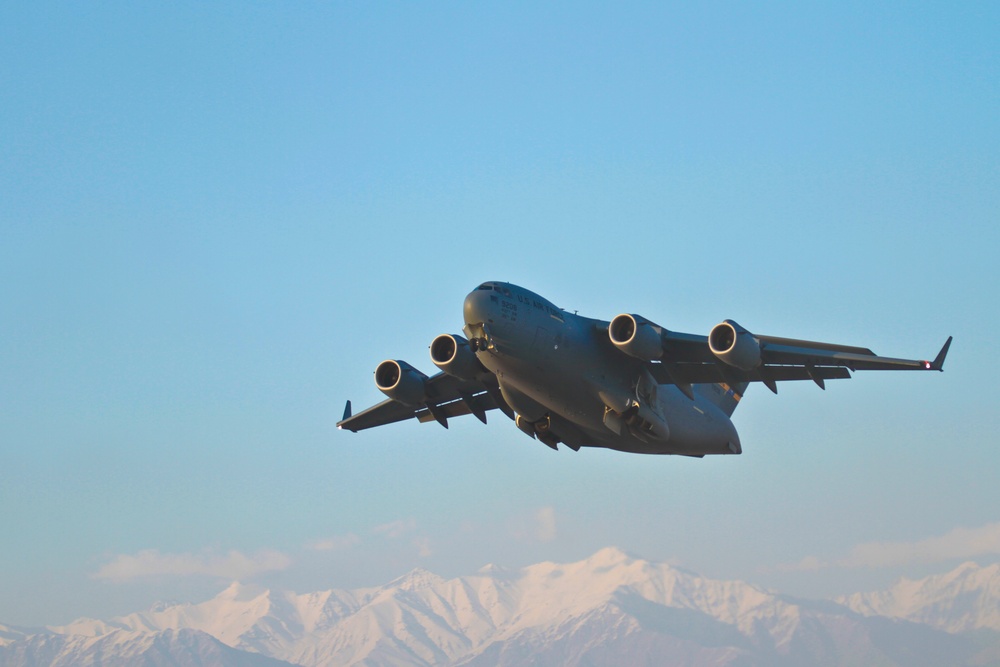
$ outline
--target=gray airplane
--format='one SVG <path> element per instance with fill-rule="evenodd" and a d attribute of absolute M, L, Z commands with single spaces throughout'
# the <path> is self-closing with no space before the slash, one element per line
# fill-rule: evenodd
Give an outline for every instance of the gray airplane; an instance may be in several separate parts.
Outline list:
<path fill-rule="evenodd" d="M 608 322 L 569 313 L 533 292 L 506 282 L 485 282 L 468 295 L 464 303 L 465 337 L 443 333 L 430 343 L 430 357 L 441 372 L 428 377 L 404 361 L 386 359 L 375 368 L 375 384 L 389 399 L 352 416 L 350 400 L 338 428 L 356 431 L 414 418 L 421 422 L 436 421 L 447 428 L 449 418 L 472 414 L 485 424 L 488 410 L 499 409 L 527 434 L 555 450 L 560 442 L 576 451 L 583 447 L 601 447 L 627 452 L 701 457 L 711 454 L 741 454 L 742 446 L 730 418 L 749 383 L 760 382 L 777 394 L 777 381 L 812 380 L 822 389 L 826 380 L 851 377 L 849 370 L 941 370 L 952 340 L 950 336 L 932 362 L 881 357 L 864 348 L 752 334 L 731 319 L 714 326 L 707 337 L 670 331 L 636 314 L 621 314 Z"/>

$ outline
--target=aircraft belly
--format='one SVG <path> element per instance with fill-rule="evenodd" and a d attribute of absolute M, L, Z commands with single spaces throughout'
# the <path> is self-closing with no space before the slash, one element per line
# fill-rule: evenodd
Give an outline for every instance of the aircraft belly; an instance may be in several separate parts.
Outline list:
<path fill-rule="evenodd" d="M 568 442 L 584 446 L 608 447 L 605 442 L 612 433 L 606 431 L 602 421 L 604 407 L 597 396 L 582 379 L 579 375 L 567 370 L 534 366 L 505 358 L 498 366 L 497 378 L 502 392 L 514 411 L 531 421 L 541 418 L 546 413 L 563 422 L 565 433 L 554 427 L 555 434 Z"/>
<path fill-rule="evenodd" d="M 603 407 L 595 393 L 590 391 L 581 371 L 599 352 L 594 349 L 587 333 L 569 324 L 555 321 L 547 315 L 543 319 L 532 312 L 524 320 L 519 339 L 508 338 L 513 332 L 507 329 L 505 337 L 496 336 L 496 349 L 477 355 L 486 368 L 495 374 L 501 386 L 527 397 L 525 412 L 537 412 L 538 405 L 585 430 L 602 428 Z M 510 350 L 525 350 L 520 354 L 511 354 Z"/>
<path fill-rule="evenodd" d="M 638 437 L 627 428 L 616 434 L 604 426 L 603 415 L 599 426 L 589 429 L 600 444 L 595 445 L 633 453 L 690 455 L 695 456 L 742 453 L 739 437 L 730 419 L 703 395 L 696 391 L 694 400 L 687 397 L 675 385 L 659 385 L 656 392 L 661 415 L 669 428 L 669 437 L 665 440 L 652 437 Z M 603 412 L 603 403 L 599 407 Z"/>

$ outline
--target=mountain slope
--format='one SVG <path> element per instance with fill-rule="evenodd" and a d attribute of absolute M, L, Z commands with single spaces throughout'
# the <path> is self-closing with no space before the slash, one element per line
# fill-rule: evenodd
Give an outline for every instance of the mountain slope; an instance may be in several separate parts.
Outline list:
<path fill-rule="evenodd" d="M 289 663 L 261 655 L 246 653 L 229 647 L 205 633 L 187 629 L 149 633 L 118 630 L 96 637 L 78 635 L 36 634 L 5 646 L 0 646 L 0 667 L 155 667 L 169 665 L 173 667 L 289 667 Z"/>

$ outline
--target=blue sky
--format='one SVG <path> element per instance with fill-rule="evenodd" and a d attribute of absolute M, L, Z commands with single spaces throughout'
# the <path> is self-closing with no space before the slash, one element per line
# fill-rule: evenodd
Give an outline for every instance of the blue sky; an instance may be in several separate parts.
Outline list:
<path fill-rule="evenodd" d="M 489 561 L 510 565 L 579 558 L 610 544 L 716 577 L 739 578 L 799 594 L 832 595 L 1000 556 L 1000 447 L 995 394 L 1000 183 L 1000 12 L 994 4 L 777 3 L 468 5 L 218 3 L 4 5 L 0 24 L 0 623 L 37 624 L 134 611 L 160 599 L 203 599 L 234 578 L 303 591 L 378 584 L 420 565 L 448 576 L 471 573 Z M 928 357 L 955 335 L 945 374 L 862 374 L 819 391 L 813 384 L 751 389 L 735 416 L 745 455 L 698 461 L 589 451 L 552 453 L 495 416 L 490 424 L 398 425 L 357 435 L 335 431 L 346 398 L 361 406 L 381 400 L 370 375 L 382 358 L 403 358 L 428 371 L 427 345 L 436 334 L 460 330 L 462 298 L 488 278 L 520 283 L 568 309 L 599 318 L 635 311 L 672 329 L 703 333 L 725 317 L 761 333 L 866 345 L 885 355 Z"/>

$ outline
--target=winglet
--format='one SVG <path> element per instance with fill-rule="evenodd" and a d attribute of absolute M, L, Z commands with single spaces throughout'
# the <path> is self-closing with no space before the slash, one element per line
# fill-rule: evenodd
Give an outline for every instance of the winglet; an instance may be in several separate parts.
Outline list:
<path fill-rule="evenodd" d="M 347 400 L 344 411 L 342 421 L 346 421 L 348 419 L 352 416 L 352 408 L 351 401 Z"/>
<path fill-rule="evenodd" d="M 952 342 L 953 337 L 949 336 L 935 359 L 928 367 L 931 370 L 943 371 L 943 364 Z"/>

